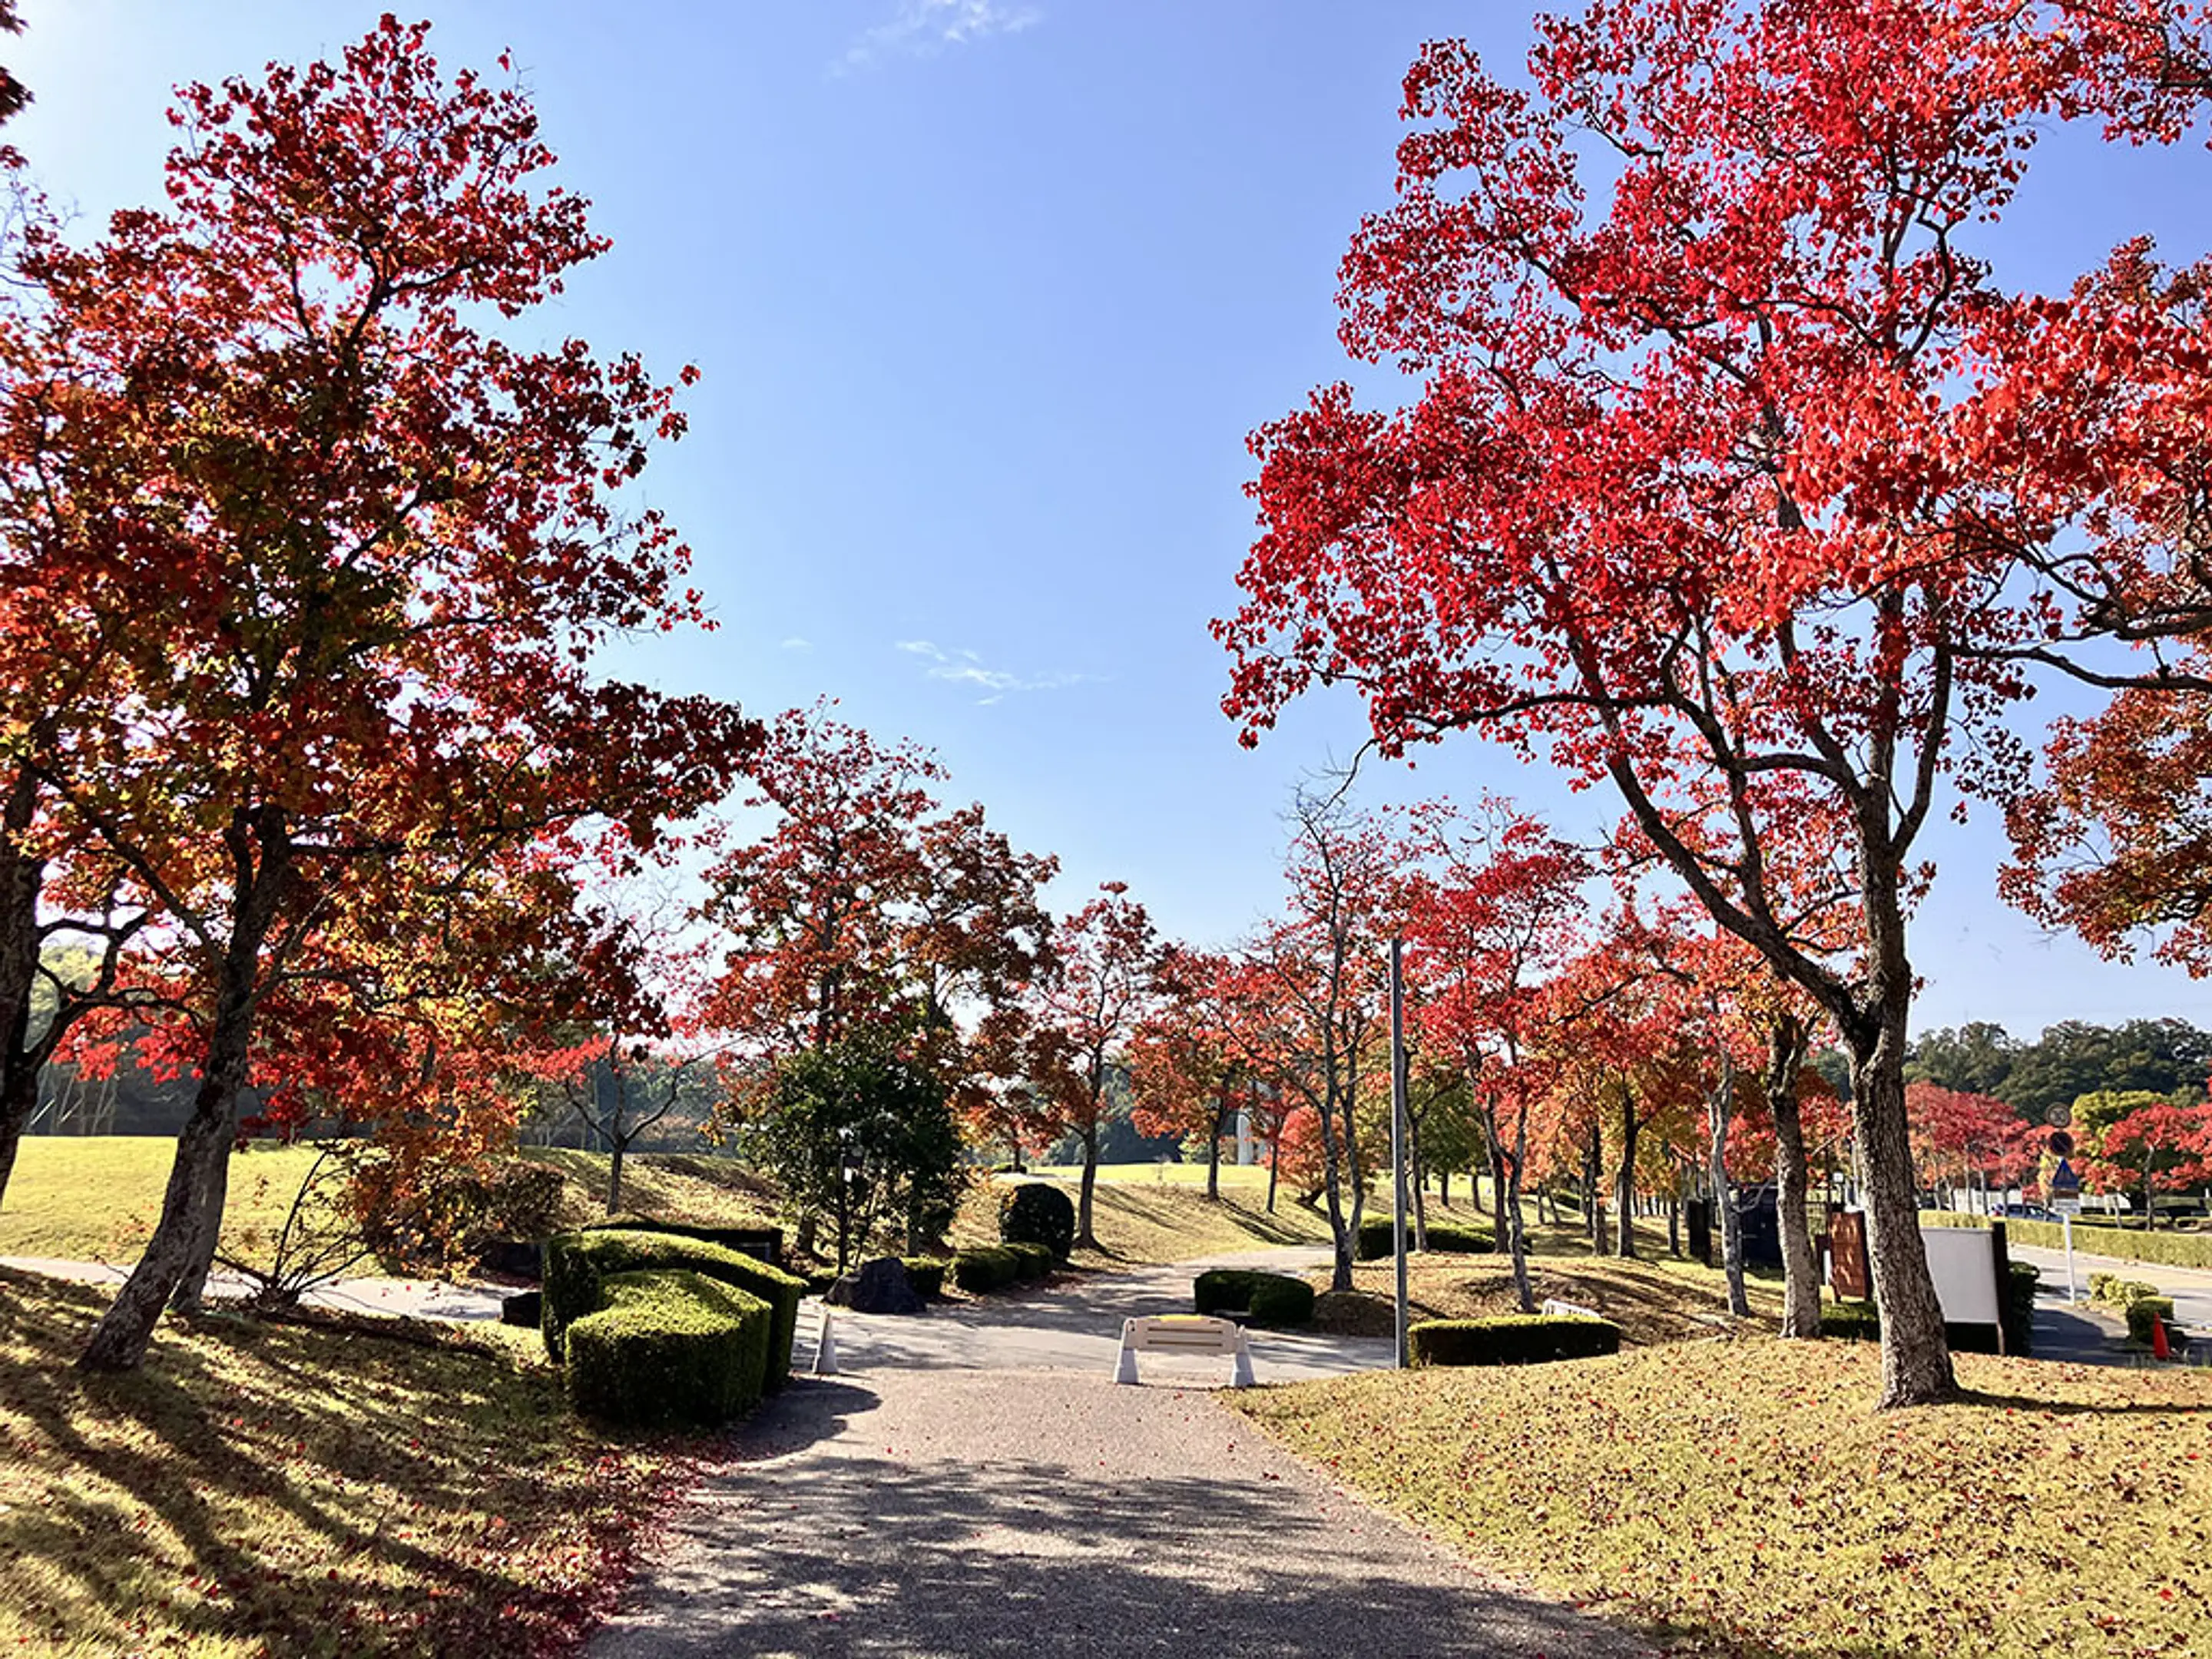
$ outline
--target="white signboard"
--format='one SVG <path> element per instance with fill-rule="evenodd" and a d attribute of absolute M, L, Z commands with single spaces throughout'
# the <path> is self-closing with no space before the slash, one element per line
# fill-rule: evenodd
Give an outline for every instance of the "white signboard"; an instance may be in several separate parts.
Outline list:
<path fill-rule="evenodd" d="M 1995 1237 L 1988 1231 L 1977 1228 L 1923 1228 L 1921 1236 L 1944 1321 L 1948 1323 L 1997 1325 L 2000 1322 L 1995 1264 Z"/>

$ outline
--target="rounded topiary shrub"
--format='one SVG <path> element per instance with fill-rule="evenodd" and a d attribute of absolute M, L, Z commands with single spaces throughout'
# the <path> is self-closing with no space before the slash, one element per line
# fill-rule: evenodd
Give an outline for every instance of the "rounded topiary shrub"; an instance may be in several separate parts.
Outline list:
<path fill-rule="evenodd" d="M 1013 1186 L 1000 1197 L 999 1209 L 1000 1240 L 1007 1243 L 1032 1243 L 1045 1246 L 1055 1259 L 1066 1260 L 1073 1248 L 1076 1218 L 1073 1204 L 1060 1189 L 1039 1181 Z"/>
<path fill-rule="evenodd" d="M 687 1270 L 617 1273 L 600 1281 L 601 1307 L 573 1321 L 566 1328 L 566 1381 L 570 1400 L 579 1411 L 610 1422 L 631 1425 L 717 1425 L 750 1409 L 760 1399 L 775 1313 L 768 1302 L 726 1284 Z"/>

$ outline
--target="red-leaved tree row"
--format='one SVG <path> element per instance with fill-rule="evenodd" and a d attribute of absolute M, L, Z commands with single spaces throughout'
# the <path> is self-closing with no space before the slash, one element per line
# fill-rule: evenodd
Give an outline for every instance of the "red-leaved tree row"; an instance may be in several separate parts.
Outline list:
<path fill-rule="evenodd" d="M 1640 833 L 1709 915 L 1818 1006 L 1848 1056 L 1882 1334 L 1884 1406 L 1943 1400 L 1955 1385 L 1918 1231 L 1902 1066 L 1914 982 L 1907 943 L 1917 842 L 1948 782 L 2004 799 L 2026 794 L 2012 716 L 2039 675 L 2123 690 L 2111 720 L 2059 733 L 2054 804 L 2020 806 L 2024 888 L 2116 928 L 2174 916 L 2144 893 L 2172 809 L 2100 791 L 2135 756 L 2174 757 L 2203 724 L 2203 471 L 2209 389 L 2203 267 L 2161 267 L 2144 240 L 2084 253 L 2081 277 L 2064 294 L 2008 289 L 1976 243 L 2008 205 L 2052 119 L 2098 120 L 2113 140 L 2172 143 L 2194 130 L 2211 83 L 2203 7 L 2150 0 L 2024 7 L 2002 0 L 1623 2 L 1538 21 L 1524 76 L 1503 77 L 1459 41 L 1425 46 L 1407 76 L 1395 202 L 1363 222 L 1342 264 L 1342 339 L 1352 355 L 1419 377 L 1418 398 L 1398 411 L 1363 410 L 1341 384 L 1253 436 L 1261 532 L 1243 570 L 1243 608 L 1216 626 L 1236 662 L 1227 709 L 1255 741 L 1290 701 L 1317 684 L 1356 687 L 1385 753 L 1470 731 L 1618 791 Z M 1804 935 L 1789 886 L 1811 835 L 1849 866 L 1850 939 Z M 2087 876 L 2060 854 L 2109 832 Z"/>

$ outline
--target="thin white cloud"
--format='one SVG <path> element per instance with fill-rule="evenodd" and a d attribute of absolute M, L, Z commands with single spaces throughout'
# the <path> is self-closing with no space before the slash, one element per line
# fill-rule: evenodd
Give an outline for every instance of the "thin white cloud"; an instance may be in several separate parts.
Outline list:
<path fill-rule="evenodd" d="M 890 56 L 927 57 L 994 35 L 1020 33 L 1042 20 L 1042 11 L 1036 6 L 1002 0 L 900 0 L 890 20 L 864 31 L 832 66 L 834 73 L 846 74 Z"/>
<path fill-rule="evenodd" d="M 780 648 L 787 651 L 804 651 L 811 649 L 811 641 L 801 636 L 793 636 L 783 639 L 780 643 Z"/>
<path fill-rule="evenodd" d="M 947 649 L 927 640 L 896 641 L 896 649 L 923 660 L 927 678 L 974 688 L 991 694 L 979 699 L 980 705 L 995 704 L 1009 693 L 1056 690 L 1096 680 L 1098 677 L 1068 671 L 1027 676 L 985 666 L 978 653 L 965 648 Z"/>

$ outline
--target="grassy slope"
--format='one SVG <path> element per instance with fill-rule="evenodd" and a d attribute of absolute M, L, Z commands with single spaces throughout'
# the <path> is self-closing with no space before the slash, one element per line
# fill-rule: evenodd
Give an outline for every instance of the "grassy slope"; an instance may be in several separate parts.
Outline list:
<path fill-rule="evenodd" d="M 167 1327 L 140 1372 L 88 1378 L 67 1368 L 106 1293 L 0 1271 L 0 1650 L 87 1656 L 154 1650 L 202 1655 L 528 1654 L 561 1649 L 617 1589 L 641 1529 L 683 1466 L 681 1441 L 602 1441 L 568 1413 L 532 1333 L 491 1331 L 432 1348 L 371 1336 L 212 1318 Z"/>
<path fill-rule="evenodd" d="M 2212 1377 L 1960 1356 L 1957 1364 L 1971 1403 L 1875 1415 L 1879 1357 L 1874 1346 L 1751 1338 L 1671 1345 L 1602 1360 L 1504 1370 L 1381 1373 L 1224 1396 L 1331 1473 L 1483 1558 L 1556 1593 L 1669 1627 L 1700 1651 L 1756 1655 L 2067 1656 L 2191 1653 L 2212 1624 Z"/>
<path fill-rule="evenodd" d="M 1584 1237 L 1574 1228 L 1529 1223 L 1531 1285 L 1538 1302 L 1555 1298 L 1588 1307 L 1621 1325 L 1626 1343 L 1642 1346 L 1711 1336 L 1727 1316 L 1726 1281 L 1722 1271 L 1669 1255 L 1662 1231 L 1638 1228 L 1639 1260 L 1592 1256 Z M 1436 1254 L 1409 1257 L 1408 1307 L 1413 1319 L 1474 1317 L 1518 1312 L 1508 1259 L 1501 1255 Z M 1395 1292 L 1394 1266 L 1387 1260 L 1357 1266 L 1354 1291 L 1369 1302 L 1365 1307 L 1324 1306 L 1323 1327 L 1369 1334 L 1389 1333 L 1388 1305 Z M 1782 1307 L 1779 1280 L 1753 1275 L 1747 1281 L 1754 1327 L 1770 1331 L 1778 1328 Z M 1455 1220 L 1478 1220 L 1470 1211 L 1456 1209 L 1431 1215 Z M 1327 1288 L 1328 1273 L 1307 1275 L 1317 1287 Z"/>
<path fill-rule="evenodd" d="M 1170 1262 L 1285 1245 L 1327 1243 L 1327 1222 L 1282 1194 L 1273 1215 L 1264 1209 L 1264 1170 L 1237 1172 L 1261 1176 L 1259 1184 L 1224 1180 L 1219 1201 L 1209 1201 L 1203 1194 L 1203 1167 L 1197 1168 L 1198 1183 L 1155 1179 L 1156 1164 L 1103 1168 L 1094 1194 L 1094 1226 L 1102 1248 L 1098 1252 L 1077 1251 L 1078 1265 L 1103 1267 Z M 996 1183 L 979 1183 L 965 1202 L 951 1237 L 956 1245 L 996 1241 Z M 1054 1172 L 1054 1182 L 1075 1200 L 1077 1182 Z"/>
<path fill-rule="evenodd" d="M 158 1216 L 175 1143 L 161 1137 L 27 1137 L 0 1213 L 0 1255 L 125 1261 L 136 1259 Z M 623 1208 L 632 1213 L 718 1225 L 761 1224 L 772 1220 L 773 1206 L 758 1181 L 728 1159 L 655 1153 L 626 1159 Z M 280 1225 L 313 1155 L 312 1148 L 257 1146 L 233 1158 L 226 1223 L 226 1244 L 234 1249 Z M 607 1160 L 604 1154 L 533 1147 L 520 1156 L 560 1168 L 566 1178 L 561 1219 L 572 1224 L 603 1214 Z"/>

